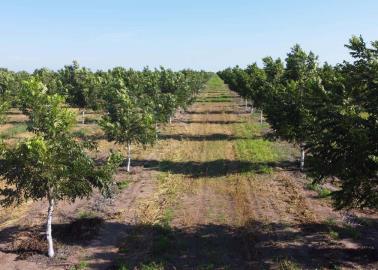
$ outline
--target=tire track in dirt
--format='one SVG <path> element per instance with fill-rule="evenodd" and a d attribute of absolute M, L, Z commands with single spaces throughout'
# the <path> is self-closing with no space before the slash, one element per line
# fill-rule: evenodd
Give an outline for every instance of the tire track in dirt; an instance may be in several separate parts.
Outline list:
<path fill-rule="evenodd" d="M 119 241 L 123 238 L 125 230 L 136 223 L 136 214 L 138 203 L 138 201 L 153 193 L 154 189 L 154 182 L 151 180 L 155 178 L 154 172 L 145 169 L 133 168 L 133 170 L 140 170 L 139 174 L 133 174 L 134 179 L 132 186 L 124 190 L 115 197 L 114 202 L 111 206 L 112 210 L 106 212 L 111 216 L 120 212 L 120 216 L 115 219 L 107 219 L 100 231 L 99 235 L 87 245 L 80 256 L 73 256 L 67 260 L 71 263 L 76 264 L 83 260 L 86 261 L 91 269 L 104 270 L 114 265 L 114 262 L 121 258 L 118 252 Z M 152 160 L 156 159 L 156 152 L 152 152 L 148 155 L 147 160 Z"/>

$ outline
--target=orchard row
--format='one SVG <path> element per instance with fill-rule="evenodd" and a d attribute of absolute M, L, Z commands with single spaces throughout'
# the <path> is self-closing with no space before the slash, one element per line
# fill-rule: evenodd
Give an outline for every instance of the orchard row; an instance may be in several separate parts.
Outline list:
<path fill-rule="evenodd" d="M 46 234 L 48 243 L 48 255 L 53 258 L 54 254 L 51 226 L 54 207 L 57 201 L 66 199 L 71 200 L 89 196 L 94 188 L 98 188 L 105 195 L 110 195 L 113 176 L 123 159 L 119 153 L 112 151 L 106 160 L 100 164 L 91 158 L 88 152 L 96 147 L 95 142 L 79 141 L 73 136 L 72 129 L 76 122 L 76 116 L 71 107 L 96 110 L 102 115 L 98 123 L 109 140 L 128 147 L 128 161 L 127 170 L 130 170 L 130 152 L 132 144 L 153 144 L 156 139 L 157 125 L 168 122 L 176 110 L 184 109 L 193 101 L 195 96 L 204 86 L 211 74 L 186 70 L 178 72 L 163 69 L 138 71 L 115 68 L 107 72 L 92 72 L 74 62 L 73 65 L 67 66 L 57 72 L 44 69 L 37 70 L 32 74 L 22 72 L 16 73 L 0 70 L 1 110 L 4 120 L 7 110 L 11 107 L 18 107 L 28 118 L 28 130 L 36 135 L 23 140 L 16 145 L 1 144 L 0 171 L 3 182 L 0 189 L 0 201 L 3 206 L 11 206 L 29 200 L 47 199 L 48 203 Z"/>
<path fill-rule="evenodd" d="M 372 42 L 369 47 L 361 37 L 352 37 L 346 46 L 350 51 L 353 62 L 345 62 L 332 66 L 326 63 L 320 67 L 317 57 L 311 52 L 307 54 L 299 45 L 295 45 L 287 55 L 285 61 L 268 57 L 264 58 L 262 69 L 256 64 L 249 65 L 244 69 L 239 67 L 229 68 L 217 74 L 235 91 L 251 103 L 253 111 L 256 106 L 264 115 L 266 120 L 271 126 L 273 135 L 278 138 L 284 139 L 298 144 L 301 149 L 301 168 L 313 177 L 318 182 L 330 180 L 337 185 L 332 195 L 337 208 L 362 207 L 378 208 L 378 41 Z M 306 167 L 304 167 L 305 154 L 307 158 Z"/>

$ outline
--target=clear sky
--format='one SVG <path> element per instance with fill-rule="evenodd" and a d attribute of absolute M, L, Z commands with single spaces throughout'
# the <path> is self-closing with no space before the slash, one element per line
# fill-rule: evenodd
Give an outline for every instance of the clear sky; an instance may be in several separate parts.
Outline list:
<path fill-rule="evenodd" d="M 307 50 L 313 50 L 323 60 L 334 64 L 348 58 L 348 52 L 343 46 L 352 35 L 362 35 L 367 41 L 378 40 L 378 0 L 226 0 L 168 0 L 123 0 L 56 0 L 0 0 L 0 66 L 16 70 L 26 70 L 31 71 L 35 68 L 44 67 L 55 69 L 59 68 L 75 59 L 82 65 L 95 69 L 105 69 L 116 66 L 132 67 L 139 69 L 145 66 L 156 67 L 161 65 L 175 69 L 189 68 L 211 70 L 215 71 L 238 64 L 242 66 L 260 60 L 263 56 L 284 57 L 292 45 L 298 43 Z"/>

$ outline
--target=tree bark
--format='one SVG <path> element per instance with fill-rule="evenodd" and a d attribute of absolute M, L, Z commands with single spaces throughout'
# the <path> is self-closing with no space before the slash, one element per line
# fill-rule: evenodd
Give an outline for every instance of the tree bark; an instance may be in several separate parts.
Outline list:
<path fill-rule="evenodd" d="M 170 115 L 169 120 L 169 124 L 173 123 L 172 122 L 172 117 Z"/>
<path fill-rule="evenodd" d="M 251 102 L 251 114 L 255 113 L 254 112 L 254 105 L 252 100 Z"/>
<path fill-rule="evenodd" d="M 264 123 L 263 122 L 263 110 L 261 110 L 260 113 L 260 124 Z"/>
<path fill-rule="evenodd" d="M 300 153 L 301 151 L 300 160 L 300 171 L 303 171 L 304 170 L 305 158 L 305 149 L 303 144 L 301 144 L 300 147 Z"/>
<path fill-rule="evenodd" d="M 55 254 L 53 246 L 52 229 L 52 218 L 54 207 L 54 199 L 49 196 L 49 200 L 48 198 L 49 203 L 47 221 L 46 234 L 48 245 L 48 255 L 50 258 L 54 257 Z"/>
<path fill-rule="evenodd" d="M 130 172 L 131 156 L 131 143 L 128 143 L 127 145 L 128 151 L 128 155 L 127 160 L 128 158 L 127 165 L 127 172 Z"/>
<path fill-rule="evenodd" d="M 82 113 L 82 124 L 85 124 L 85 111 L 83 108 Z"/>
<path fill-rule="evenodd" d="M 245 111 L 248 111 L 248 101 L 246 97 L 245 102 Z"/>

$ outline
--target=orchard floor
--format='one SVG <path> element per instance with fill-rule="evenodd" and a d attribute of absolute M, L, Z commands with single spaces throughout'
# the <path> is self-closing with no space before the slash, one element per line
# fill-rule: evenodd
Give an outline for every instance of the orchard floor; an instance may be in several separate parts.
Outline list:
<path fill-rule="evenodd" d="M 4 209 L 0 214 L 0 269 L 228 269 L 378 269 L 378 214 L 370 211 L 358 211 L 338 212 L 333 210 L 330 201 L 322 192 L 328 190 L 310 187 L 311 180 L 296 170 L 297 148 L 287 143 L 265 139 L 269 129 L 268 125 L 259 123 L 259 113 L 247 113 L 240 98 L 230 90 L 215 76 L 194 104 L 183 114 L 177 116 L 172 124 L 161 128 L 160 140 L 155 146 L 144 149 L 138 148 L 134 150 L 132 174 L 128 174 L 121 167 L 116 177 L 118 184 L 113 199 L 104 199 L 97 193 L 90 198 L 78 200 L 74 203 L 60 202 L 55 210 L 53 232 L 56 236 L 57 255 L 52 261 L 38 251 L 44 243 L 42 232 L 46 213 L 46 201 L 35 202 L 10 210 Z M 117 147 L 102 138 L 102 134 L 92 122 L 78 127 L 78 131 L 83 130 L 83 138 L 95 138 L 99 144 L 98 160 L 104 158 L 109 149 Z"/>

